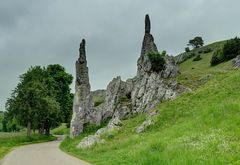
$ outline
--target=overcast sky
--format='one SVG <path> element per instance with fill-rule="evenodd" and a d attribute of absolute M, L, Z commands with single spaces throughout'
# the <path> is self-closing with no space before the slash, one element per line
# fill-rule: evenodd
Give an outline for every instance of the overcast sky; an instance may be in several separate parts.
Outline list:
<path fill-rule="evenodd" d="M 4 108 L 5 100 L 10 96 L 11 90 L 15 87 L 19 80 L 19 75 L 27 71 L 30 66 L 39 65 L 43 66 L 56 63 L 63 65 L 69 73 L 75 75 L 74 65 L 78 55 L 79 44 L 82 38 L 86 38 L 87 59 L 90 72 L 90 78 L 92 90 L 106 87 L 109 81 L 115 76 L 120 75 L 124 79 L 132 77 L 136 74 L 136 62 L 140 54 L 141 44 L 144 32 L 144 15 L 148 13 L 150 15 L 152 27 L 152 32 L 159 50 L 166 50 L 171 54 L 175 55 L 183 51 L 188 40 L 197 35 L 202 36 L 206 43 L 227 39 L 240 34 L 240 24 L 239 20 L 240 12 L 239 8 L 240 4 L 240 0 L 129 0 L 36 0 L 0 0 L 0 110 Z"/>

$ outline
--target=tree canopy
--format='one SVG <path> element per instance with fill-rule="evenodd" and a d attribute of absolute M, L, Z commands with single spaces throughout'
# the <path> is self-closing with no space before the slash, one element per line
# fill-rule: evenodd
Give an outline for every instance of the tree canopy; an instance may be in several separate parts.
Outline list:
<path fill-rule="evenodd" d="M 198 48 L 204 45 L 204 41 L 203 41 L 202 37 L 198 36 L 190 40 L 189 41 L 188 45 L 193 47 L 194 48 Z"/>
<path fill-rule="evenodd" d="M 20 81 L 17 86 L 13 91 L 10 98 L 8 99 L 6 104 L 7 116 L 12 119 L 13 117 L 17 120 L 19 124 L 28 128 L 28 135 L 30 135 L 32 129 L 38 129 L 40 133 L 49 134 L 50 128 L 56 126 L 62 122 L 69 117 L 71 109 L 70 105 L 71 99 L 71 95 L 69 86 L 73 79 L 71 75 L 65 72 L 65 70 L 62 66 L 58 65 L 49 65 L 47 68 L 38 66 L 32 67 L 25 73 L 20 76 Z M 69 98 L 66 101 L 68 106 L 64 105 L 63 102 L 65 98 Z M 68 115 L 67 117 L 64 115 Z"/>

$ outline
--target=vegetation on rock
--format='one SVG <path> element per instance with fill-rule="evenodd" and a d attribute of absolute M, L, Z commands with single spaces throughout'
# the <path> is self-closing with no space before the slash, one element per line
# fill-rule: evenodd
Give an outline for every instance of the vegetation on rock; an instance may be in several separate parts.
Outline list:
<path fill-rule="evenodd" d="M 165 59 L 164 57 L 166 56 L 166 52 L 164 50 L 162 53 L 156 52 L 152 52 L 147 54 L 151 62 L 151 70 L 155 72 L 159 72 L 163 70 L 165 67 Z"/>

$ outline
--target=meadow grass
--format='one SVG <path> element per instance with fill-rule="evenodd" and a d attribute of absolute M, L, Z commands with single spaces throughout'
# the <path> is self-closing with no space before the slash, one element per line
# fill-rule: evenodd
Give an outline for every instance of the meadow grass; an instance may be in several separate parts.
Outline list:
<path fill-rule="evenodd" d="M 67 129 L 66 123 L 62 123 L 60 126 L 51 130 L 51 133 L 55 135 L 69 135 L 69 133 L 70 129 L 68 127 Z"/>
<path fill-rule="evenodd" d="M 55 140 L 56 138 L 57 137 L 41 135 L 37 134 L 33 134 L 31 137 L 27 137 L 26 134 L 26 132 L 20 132 L 18 133 L 0 133 L 0 160 L 9 152 L 15 147 L 22 145 L 37 143 L 49 141 Z"/>

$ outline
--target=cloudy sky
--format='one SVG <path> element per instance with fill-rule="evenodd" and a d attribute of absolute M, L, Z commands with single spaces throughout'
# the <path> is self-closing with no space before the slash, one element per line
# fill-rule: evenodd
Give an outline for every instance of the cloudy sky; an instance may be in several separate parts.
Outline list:
<path fill-rule="evenodd" d="M 141 44 L 144 32 L 144 15 L 148 13 L 150 16 L 152 24 L 152 31 L 157 45 L 160 50 L 166 50 L 171 54 L 175 55 L 183 51 L 186 44 L 189 39 L 197 35 L 202 36 L 207 43 L 230 38 L 240 34 L 240 24 L 238 18 L 240 14 L 239 8 L 240 4 L 240 0 L 134 0 L 43 0 L 39 1 L 35 0 L 0 0 L 0 110 L 4 108 L 5 101 L 18 82 L 19 75 L 25 72 L 30 66 L 39 65 L 45 65 L 57 63 L 63 65 L 69 73 L 75 74 L 74 65 L 75 61 L 78 57 L 78 50 L 81 39 L 85 38 L 87 42 L 87 55 L 88 65 L 90 69 L 90 79 L 93 90 L 105 87 L 112 78 L 119 75 L 124 79 L 135 76 L 136 70 L 136 62 L 140 52 Z"/>

